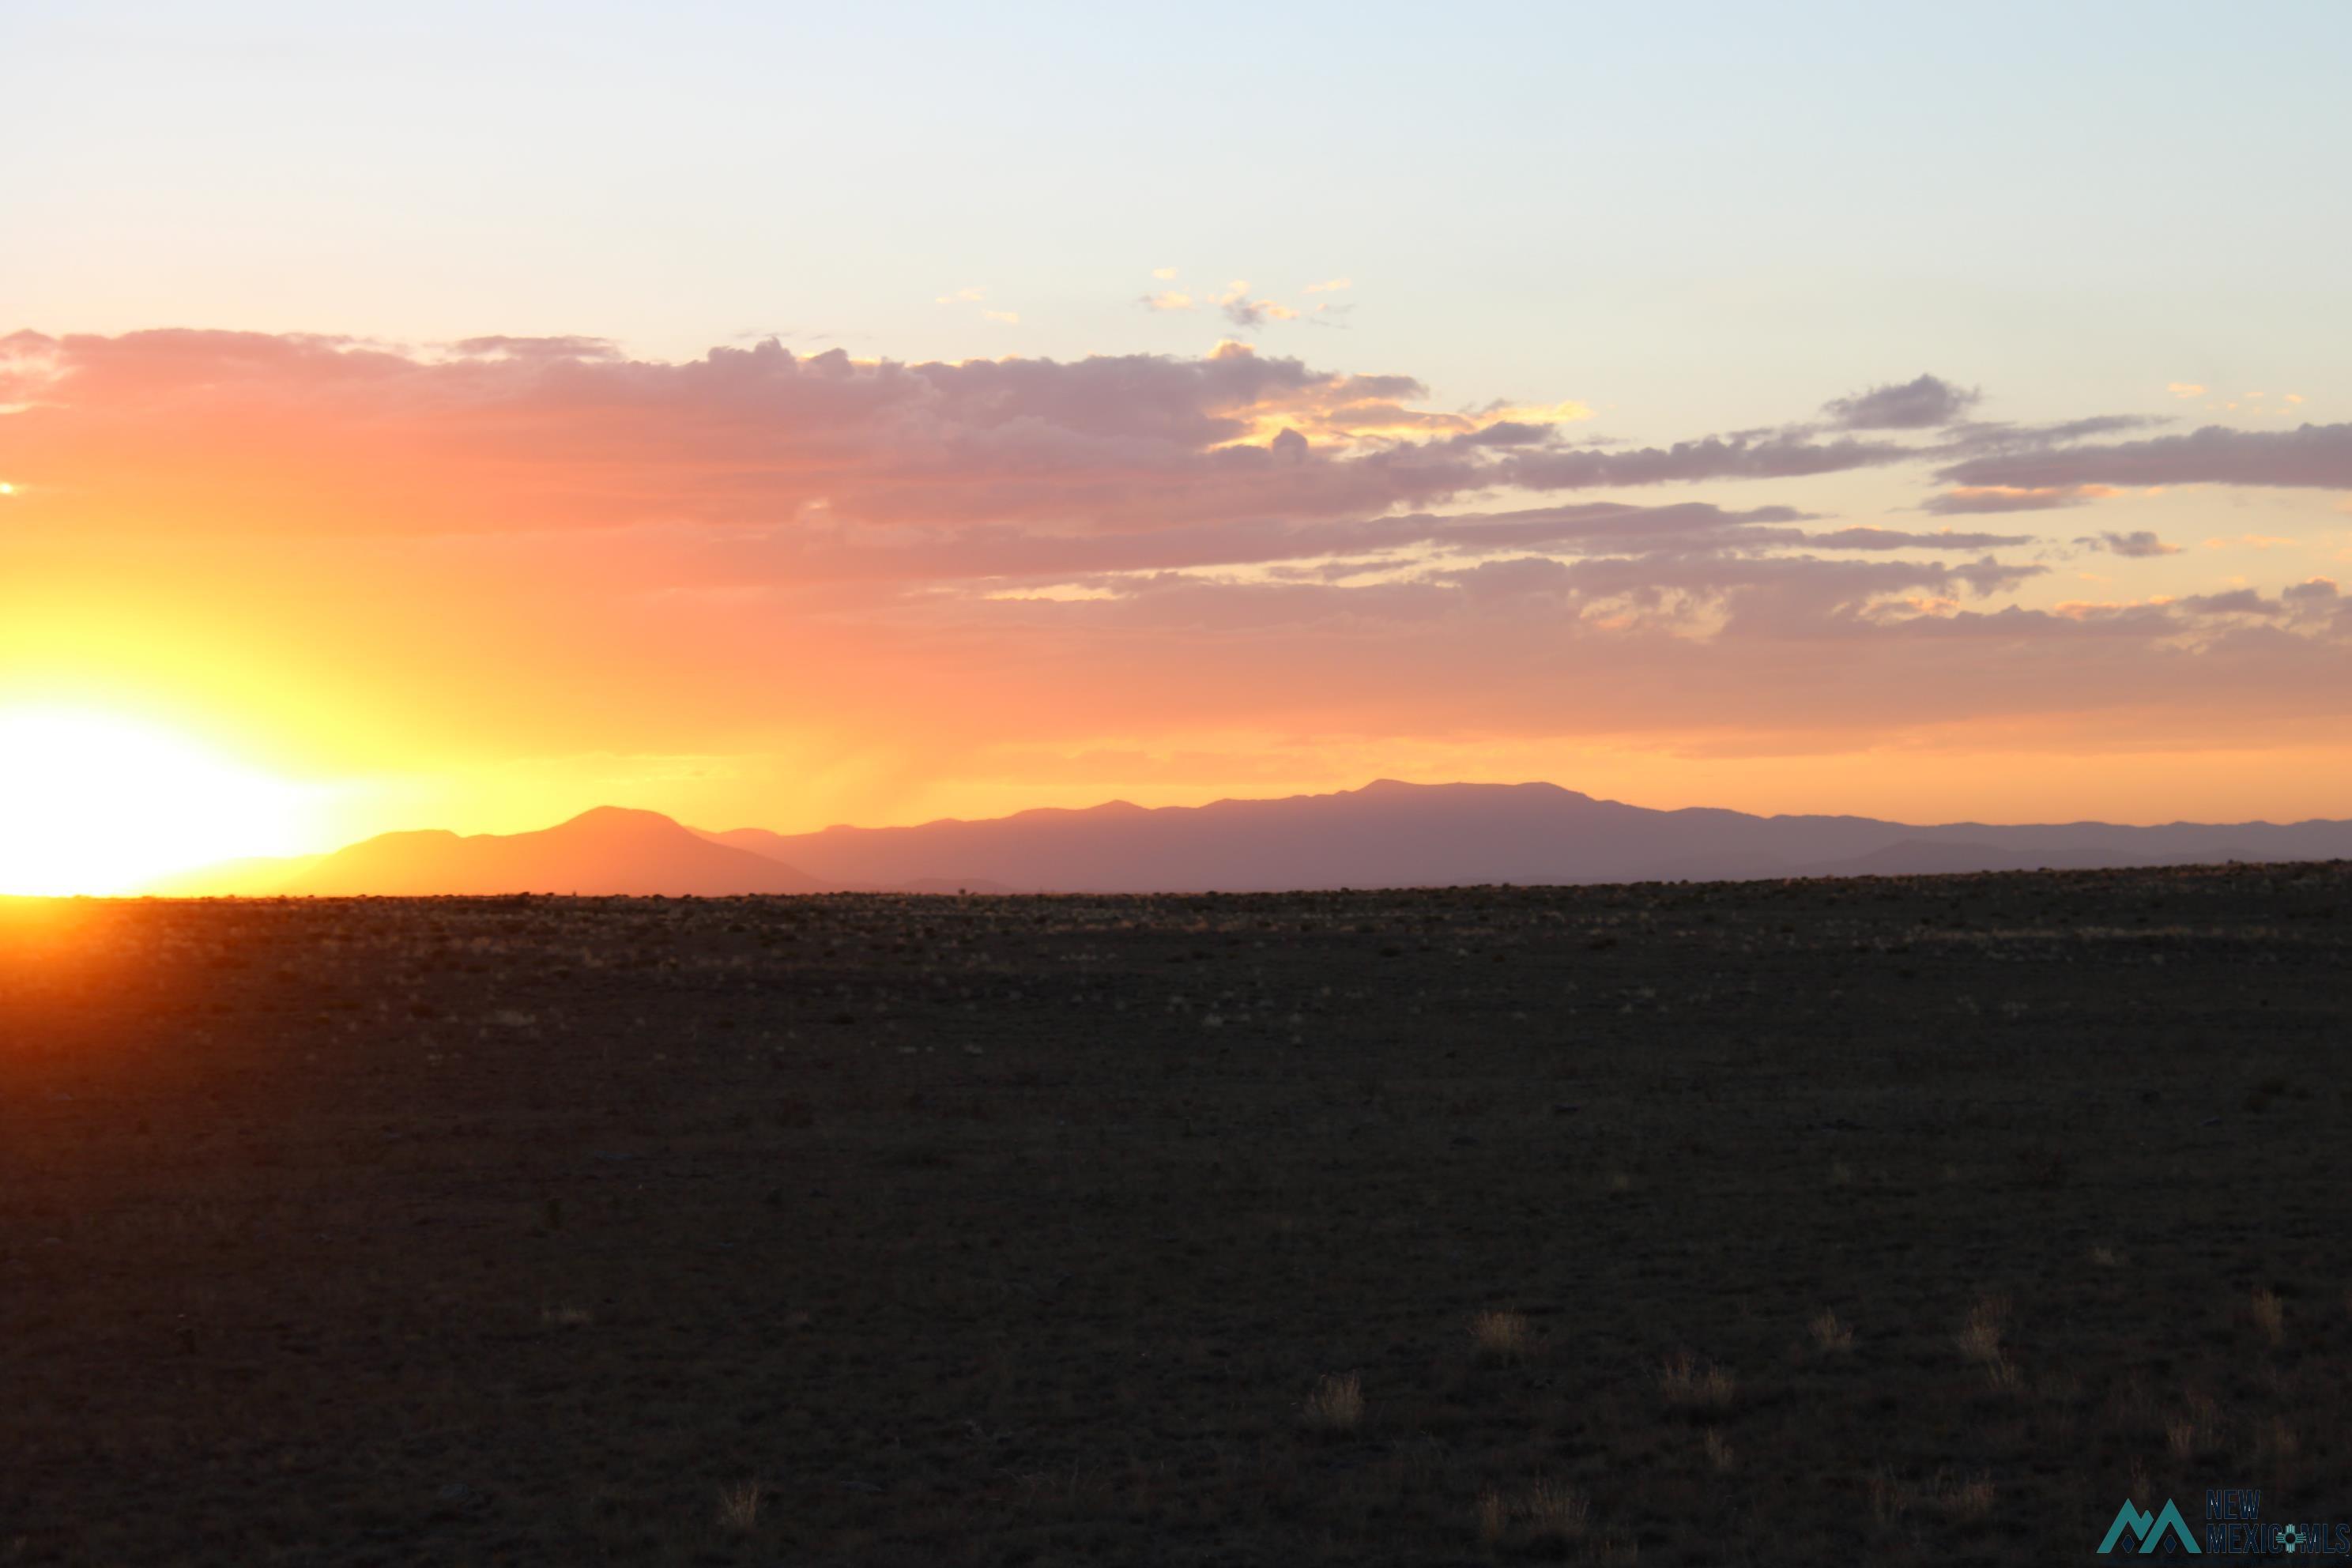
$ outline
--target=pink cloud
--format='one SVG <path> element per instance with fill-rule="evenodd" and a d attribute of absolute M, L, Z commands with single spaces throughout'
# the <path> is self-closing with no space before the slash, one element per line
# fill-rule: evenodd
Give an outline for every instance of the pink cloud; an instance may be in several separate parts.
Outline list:
<path fill-rule="evenodd" d="M 629 721 L 655 731 L 690 710 L 740 725 L 760 692 L 795 679 L 796 709 L 849 731 L 889 721 L 941 736 L 1045 743 L 1126 725 L 1384 725 L 1391 733 L 1784 726 L 1813 732 L 2109 706 L 2343 712 L 2350 691 L 2343 606 L 2315 593 L 2063 614 L 2001 605 L 2045 569 L 1995 553 L 2033 542 L 2031 533 L 1916 531 L 1824 520 L 1784 491 L 1819 476 L 1936 462 L 2099 465 L 2135 447 L 2068 447 L 2116 430 L 2114 416 L 2033 432 L 1937 425 L 1933 447 L 1891 435 L 1962 412 L 1973 399 L 1916 383 L 1858 395 L 1839 429 L 1800 426 L 1636 446 L 1568 439 L 1572 406 L 1453 412 L 1410 374 L 1340 373 L 1229 344 L 1205 355 L 912 363 L 793 353 L 772 342 L 675 364 L 638 361 L 595 339 L 484 337 L 427 352 L 323 337 L 173 331 L 0 340 L 1 435 L 12 530 L 127 578 L 196 552 L 215 563 L 318 555 L 302 589 L 342 623 L 373 625 L 370 597 L 447 595 L 466 607 L 433 623 L 451 665 L 513 649 L 478 624 L 506 603 L 551 664 L 537 697 L 589 670 L 598 689 L 636 693 Z M 2081 495 L 2120 478 L 2087 471 L 1955 481 Z M 1719 484 L 1701 501 L 1652 486 Z M 2105 537 L 2120 554 L 2146 553 L 2128 532 Z"/>

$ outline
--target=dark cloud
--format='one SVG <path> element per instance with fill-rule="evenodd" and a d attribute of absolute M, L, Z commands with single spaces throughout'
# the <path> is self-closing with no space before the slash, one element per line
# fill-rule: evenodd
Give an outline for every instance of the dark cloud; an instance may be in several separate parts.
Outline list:
<path fill-rule="evenodd" d="M 1763 479 L 1811 476 L 1901 462 L 1917 455 L 1903 444 L 1845 437 L 1819 443 L 1799 434 L 1782 433 L 1766 436 L 1714 437 L 1660 447 L 1632 449 L 1570 448 L 1518 455 L 1502 472 L 1508 482 L 1534 489 L 1620 487 L 1732 479 Z"/>
<path fill-rule="evenodd" d="M 1853 550 L 1937 549 L 1986 549 L 2032 543 L 2034 536 L 1996 534 L 1947 531 L 1927 533 L 1866 527 L 1853 527 L 1806 536 L 1806 542 L 1813 547 Z"/>
<path fill-rule="evenodd" d="M 2074 542 L 2084 547 L 2129 558 L 2150 558 L 2180 553 L 2181 547 L 2167 544 L 2154 531 L 2142 530 L 2126 532 L 2104 531 L 2098 534 L 2076 539 Z"/>
<path fill-rule="evenodd" d="M 1967 422 L 1948 429 L 1940 451 L 1948 456 L 1999 450 L 2048 447 L 2094 437 L 2158 427 L 2173 422 L 2169 416 L 2112 414 L 2037 425 Z"/>
<path fill-rule="evenodd" d="M 1925 374 L 1908 383 L 1876 386 L 1862 393 L 1832 400 L 1822 406 L 1834 423 L 1847 429 L 1927 429 L 1951 425 L 1981 398 L 1980 391 L 1958 387 L 1932 374 Z"/>
<path fill-rule="evenodd" d="M 2066 487 L 2100 483 L 2134 487 L 2199 483 L 2352 489 L 2352 423 L 2275 431 L 2252 431 L 2209 426 L 2189 434 L 2130 442 L 1991 454 L 1962 460 L 1940 470 L 1943 479 L 1963 486 Z"/>
<path fill-rule="evenodd" d="M 1460 438 L 1469 444 L 1480 446 L 1526 446 L 1542 443 L 1552 437 L 1553 430 L 1549 426 L 1507 420 L 1499 420 Z"/>
<path fill-rule="evenodd" d="M 2265 600 L 2255 589 L 2245 588 L 2212 595 L 2190 595 L 2175 602 L 2176 608 L 2189 613 L 2205 615 L 2242 615 L 2272 616 L 2280 612 L 2281 606 L 2277 602 Z"/>

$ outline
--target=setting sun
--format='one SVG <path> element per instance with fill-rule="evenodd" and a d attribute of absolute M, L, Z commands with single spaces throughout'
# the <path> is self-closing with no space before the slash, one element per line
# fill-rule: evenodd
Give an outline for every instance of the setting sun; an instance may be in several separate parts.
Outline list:
<path fill-rule="evenodd" d="M 0 893 L 40 895 L 131 893 L 159 876 L 240 857 L 288 854 L 299 849 L 310 804 L 308 790 L 259 772 L 171 730 L 121 715 L 68 710 L 37 709 L 0 711 Z"/>

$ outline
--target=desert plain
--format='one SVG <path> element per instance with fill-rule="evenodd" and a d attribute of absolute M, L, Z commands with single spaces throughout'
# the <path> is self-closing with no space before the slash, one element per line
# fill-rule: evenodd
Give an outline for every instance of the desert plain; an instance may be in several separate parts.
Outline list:
<path fill-rule="evenodd" d="M 2088 1561 L 2120 1504 L 2260 1487 L 2270 1518 L 2352 1519 L 2352 863 L 1796 881 L 1205 896 L 10 901 L 0 914 L 0 1563 L 1333 1564 L 1381 1563 L 2023 1563 Z"/>

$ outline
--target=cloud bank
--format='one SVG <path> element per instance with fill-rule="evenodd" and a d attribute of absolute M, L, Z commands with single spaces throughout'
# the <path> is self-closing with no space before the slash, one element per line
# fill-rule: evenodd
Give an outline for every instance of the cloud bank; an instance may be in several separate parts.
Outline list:
<path fill-rule="evenodd" d="M 317 336 L 177 331 L 0 339 L 0 474 L 14 486 L 0 556 L 25 580 L 172 603 L 201 585 L 209 613 L 266 626 L 360 628 L 425 674 L 498 667 L 577 744 L 620 725 L 674 752 L 705 743 L 688 721 L 741 729 L 783 713 L 848 750 L 1093 744 L 1106 735 L 1232 733 L 1671 737 L 1671 745 L 1853 746 L 1934 725 L 2022 725 L 2105 713 L 2139 742 L 2179 723 L 2303 725 L 2347 710 L 2352 618 L 2332 584 L 2283 561 L 2280 578 L 2060 603 L 2050 561 L 2092 550 L 2144 573 L 2189 570 L 2150 528 L 2049 540 L 2032 531 L 2034 512 L 2130 507 L 2124 488 L 2195 483 L 2352 488 L 2350 426 L 2142 437 L 2147 416 L 2101 414 L 2037 426 L 1969 422 L 1983 396 L 1929 374 L 1830 400 L 1825 421 L 1626 441 L 1587 435 L 1592 409 L 1575 400 L 1443 407 L 1411 374 L 1330 370 L 1231 342 L 1202 354 L 913 363 L 796 353 L 773 341 L 674 363 L 637 359 L 596 338 L 488 335 L 422 349 Z M 1885 489 L 1893 516 L 2016 516 L 2016 523 L 1909 528 L 1830 506 L 1831 482 Z M 1210 303 L 1225 312 L 1263 303 L 1243 288 Z"/>

